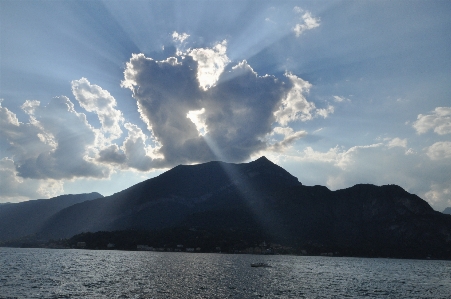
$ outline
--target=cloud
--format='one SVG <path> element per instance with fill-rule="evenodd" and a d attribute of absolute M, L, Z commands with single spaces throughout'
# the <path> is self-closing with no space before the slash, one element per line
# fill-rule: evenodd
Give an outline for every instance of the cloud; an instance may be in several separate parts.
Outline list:
<path fill-rule="evenodd" d="M 394 138 L 390 140 L 387 145 L 389 148 L 396 147 L 401 147 L 406 148 L 407 146 L 407 139 Z"/>
<path fill-rule="evenodd" d="M 418 153 L 414 152 L 407 154 L 403 146 L 390 146 L 390 142 L 386 143 L 377 143 L 347 148 L 337 146 L 324 151 L 318 151 L 309 146 L 302 151 L 280 154 L 277 158 L 280 166 L 288 168 L 303 184 L 319 184 L 324 185 L 334 190 L 344 188 L 362 183 L 370 183 L 378 185 L 391 184 L 396 184 L 428 201 L 435 209 L 440 211 L 451 204 L 450 192 L 451 177 L 443 174 L 448 173 L 451 166 L 450 151 L 440 156 L 441 160 L 431 160 L 427 153 Z M 450 144 L 441 145 L 441 149 L 451 148 Z"/>
<path fill-rule="evenodd" d="M 190 35 L 186 33 L 179 33 L 175 31 L 172 33 L 172 37 L 174 41 L 179 42 L 184 42 Z"/>
<path fill-rule="evenodd" d="M 350 102 L 351 100 L 347 98 L 338 96 L 333 96 L 335 102 L 343 102 L 345 101 Z"/>
<path fill-rule="evenodd" d="M 160 151 L 164 156 L 166 161 L 171 164 L 195 162 L 191 160 L 201 161 L 205 158 L 211 158 L 214 156 L 209 152 L 208 147 L 198 133 L 196 127 L 186 116 L 189 111 L 200 110 L 203 96 L 197 78 L 197 64 L 190 55 L 182 58 L 171 57 L 163 61 L 156 61 L 141 54 L 134 54 L 126 66 L 122 86 L 131 89 L 138 105 L 140 114 L 155 139 L 162 145 Z"/>
<path fill-rule="evenodd" d="M 282 135 L 283 139 L 282 140 L 278 142 L 274 142 L 271 146 L 269 146 L 267 150 L 277 152 L 283 152 L 289 147 L 296 141 L 301 138 L 306 136 L 307 132 L 303 130 L 299 131 L 295 131 L 290 127 L 275 127 L 271 133 L 270 136 L 277 135 Z"/>
<path fill-rule="evenodd" d="M 206 124 L 209 131 L 208 135 L 222 151 L 225 158 L 230 161 L 242 161 L 248 159 L 252 153 L 260 151 L 268 146 L 264 139 L 266 135 L 272 131 L 272 127 L 275 121 L 274 111 L 280 105 L 281 101 L 292 87 L 291 83 L 285 84 L 272 76 L 259 76 L 246 61 L 242 61 L 227 72 L 223 73 L 216 88 L 209 90 L 203 104 L 206 116 Z"/>
<path fill-rule="evenodd" d="M 311 13 L 310 12 L 306 12 L 302 15 L 301 19 L 301 23 L 296 24 L 292 29 L 296 36 L 297 37 L 298 37 L 303 33 L 306 31 L 320 26 L 320 20 L 321 19 L 312 17 Z M 295 9 L 294 9 L 296 13 L 301 13 L 302 11 L 299 7 L 295 7 Z"/>
<path fill-rule="evenodd" d="M 286 95 L 282 100 L 279 107 L 274 113 L 277 122 L 285 127 L 288 123 L 299 120 L 304 122 L 312 119 L 315 117 L 320 116 L 326 119 L 330 114 L 334 113 L 334 107 L 330 105 L 326 108 L 317 109 L 314 103 L 307 100 L 305 96 L 309 91 L 311 87 L 310 83 L 290 73 L 285 73 L 285 75 L 290 81 L 291 87 Z"/>
<path fill-rule="evenodd" d="M 266 20 L 264 21 L 274 24 L 278 24 L 276 22 L 272 20 L 268 17 L 264 19 Z"/>
<path fill-rule="evenodd" d="M 19 122 L 16 116 L 16 115 L 6 108 L 2 106 L 3 99 L 0 99 L 0 122 L 1 128 L 5 130 L 8 127 L 17 127 L 19 126 Z"/>
<path fill-rule="evenodd" d="M 17 159 L 24 160 L 28 159 L 29 157 L 38 155 L 44 151 L 49 151 L 55 149 L 55 144 L 52 139 L 53 136 L 47 134 L 39 127 L 39 123 L 33 118 L 30 119 L 30 123 L 26 124 L 19 122 L 16 115 L 0 104 L 0 140 L 2 141 L 2 145 L 6 148 L 4 154 Z M 36 101 L 27 101 L 22 107 L 26 112 L 33 111 L 33 106 L 40 103 Z"/>
<path fill-rule="evenodd" d="M 140 171 L 148 171 L 158 167 L 161 163 L 161 155 L 157 154 L 158 142 L 151 142 L 157 145 L 155 148 L 147 144 L 149 139 L 138 126 L 129 122 L 124 123 L 124 118 L 121 111 L 116 109 L 116 100 L 111 96 L 109 92 L 96 85 L 91 85 L 85 77 L 81 79 L 72 81 L 72 90 L 74 95 L 79 102 L 81 107 L 98 115 L 101 125 L 101 130 L 97 134 L 97 143 L 93 149 L 98 149 L 98 153 L 95 161 L 107 165 L 114 167 L 118 167 L 123 170 L 130 169 L 134 169 Z M 128 134 L 121 146 L 111 142 L 122 135 L 121 124 L 127 130 Z M 183 35 L 178 36 L 183 39 Z"/>
<path fill-rule="evenodd" d="M 72 91 L 76 99 L 79 103 L 81 107 L 87 111 L 96 113 L 102 126 L 101 131 L 108 140 L 113 140 L 118 138 L 121 136 L 122 132 L 120 125 L 124 122 L 124 118 L 121 111 L 120 111 L 115 108 L 117 104 L 115 98 L 107 91 L 96 85 L 91 85 L 89 81 L 85 78 L 80 78 L 82 79 L 72 81 Z"/>
<path fill-rule="evenodd" d="M 351 147 L 347 150 L 341 147 L 337 146 L 334 147 L 325 152 L 316 151 L 311 147 L 306 147 L 300 154 L 296 159 L 299 161 L 308 162 L 314 162 L 331 164 L 333 166 L 342 171 L 348 171 L 355 165 L 359 166 L 357 162 L 362 153 L 372 153 L 381 152 L 385 150 L 384 144 L 380 143 L 376 143 L 371 145 L 355 146 Z"/>
<path fill-rule="evenodd" d="M 1 189 L 0 198 L 1 202 L 18 202 L 33 198 L 35 199 L 40 198 L 46 198 L 56 196 L 63 193 L 63 182 L 61 181 L 49 179 L 45 180 L 24 179 L 17 174 L 16 168 L 13 160 L 6 158 L 0 159 L 0 191 Z"/>
<path fill-rule="evenodd" d="M 112 164 L 121 165 L 125 163 L 127 158 L 124 152 L 120 149 L 118 145 L 114 144 L 112 144 L 107 147 L 99 151 L 96 161 L 108 164 Z"/>
<path fill-rule="evenodd" d="M 427 148 L 426 152 L 430 159 L 434 160 L 438 160 L 447 159 L 451 158 L 451 142 L 437 142 Z"/>
<path fill-rule="evenodd" d="M 440 135 L 451 134 L 451 107 L 437 107 L 432 113 L 427 115 L 419 114 L 416 121 L 413 123 L 413 127 L 414 127 L 418 134 L 422 134 L 432 129 L 436 133 Z"/>
<path fill-rule="evenodd" d="M 302 13 L 303 11 L 300 7 L 296 6 L 293 8 L 293 11 L 296 13 Z"/>
<path fill-rule="evenodd" d="M 155 139 L 161 146 L 153 151 L 163 156 L 167 166 L 183 163 L 193 163 L 221 159 L 233 162 L 247 160 L 252 154 L 268 148 L 279 151 L 286 148 L 296 140 L 305 135 L 304 131 L 292 132 L 276 143 L 267 144 L 266 139 L 277 123 L 285 127 L 289 122 L 309 120 L 317 116 L 327 117 L 333 110 L 332 106 L 322 109 L 316 109 L 315 104 L 306 100 L 305 95 L 312 85 L 293 74 L 287 72 L 282 80 L 269 75 L 259 76 L 245 60 L 225 69 L 229 61 L 226 55 L 226 42 L 221 42 L 211 49 L 202 49 L 190 50 L 184 55 L 157 61 L 142 54 L 134 54 L 127 65 L 122 86 L 131 89 L 136 100 L 142 118 L 151 132 L 151 138 Z"/>
<path fill-rule="evenodd" d="M 434 205 L 439 205 L 443 207 L 438 210 L 440 211 L 444 210 L 444 208 L 451 206 L 451 188 L 438 184 L 432 184 L 429 191 L 425 193 L 425 197 L 428 202 Z"/>
<path fill-rule="evenodd" d="M 416 154 L 416 151 L 411 148 L 410 148 L 406 150 L 405 153 L 407 155 L 408 155 Z"/>
<path fill-rule="evenodd" d="M 187 54 L 190 56 L 198 63 L 198 67 L 197 78 L 199 82 L 200 87 L 205 90 L 215 85 L 215 84 L 227 65 L 230 61 L 226 54 L 227 44 L 226 40 L 222 41 L 224 42 L 219 43 L 212 48 L 201 48 L 193 49 Z"/>
<path fill-rule="evenodd" d="M 329 104 L 327 108 L 316 109 L 316 114 L 321 117 L 326 118 L 330 115 L 328 114 L 333 114 L 334 112 L 334 107 L 330 105 Z"/>
<path fill-rule="evenodd" d="M 0 109 L 1 113 L 7 116 L 1 123 L 0 131 L 2 136 L 9 144 L 8 152 L 16 167 L 17 175 L 24 178 L 43 179 L 69 179 L 77 177 L 89 177 L 100 178 L 107 177 L 110 169 L 98 165 L 90 159 L 90 146 L 94 143 L 96 135 L 93 129 L 88 123 L 84 114 L 75 112 L 73 103 L 67 97 L 61 96 L 52 99 L 47 106 L 41 106 L 39 101 L 27 101 L 22 105 L 22 109 L 29 117 L 29 123 L 21 123 L 17 121 L 17 117 L 5 108 Z"/>
<path fill-rule="evenodd" d="M 288 124 L 289 122 L 297 120 L 305 121 L 313 119 L 312 112 L 315 108 L 315 104 L 306 100 L 304 93 L 308 93 L 311 87 L 310 83 L 290 73 L 286 73 L 285 76 L 291 80 L 292 86 L 291 91 L 290 89 L 285 98 L 283 99 L 279 108 L 274 114 L 277 122 L 284 126 Z"/>
<path fill-rule="evenodd" d="M 128 135 L 123 144 L 121 148 L 125 155 L 125 159 L 124 163 L 127 168 L 133 168 L 137 170 L 143 171 L 147 171 L 153 168 L 157 168 L 160 161 L 159 155 L 154 154 L 155 149 L 149 146 L 146 146 L 147 137 L 138 126 L 130 123 L 126 123 L 125 126 L 128 131 Z"/>

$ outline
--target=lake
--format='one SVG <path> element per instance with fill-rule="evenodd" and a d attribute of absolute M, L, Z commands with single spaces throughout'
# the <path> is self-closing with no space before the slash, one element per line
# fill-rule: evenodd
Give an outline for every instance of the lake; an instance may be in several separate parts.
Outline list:
<path fill-rule="evenodd" d="M 0 248 L 0 298 L 338 298 L 450 298 L 451 290 L 451 261 L 353 258 L 327 257 L 238 255 L 218 254 L 110 251 L 39 249 Z M 255 262 L 266 262 L 272 267 L 254 268 L 249 265 Z"/>

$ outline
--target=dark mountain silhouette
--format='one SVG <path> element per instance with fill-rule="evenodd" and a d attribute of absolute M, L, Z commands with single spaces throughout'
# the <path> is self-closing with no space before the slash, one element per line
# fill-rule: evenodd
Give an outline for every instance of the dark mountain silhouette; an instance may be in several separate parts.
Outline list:
<path fill-rule="evenodd" d="M 446 214 L 451 214 L 451 207 L 449 207 L 445 208 L 445 210 L 441 213 Z"/>
<path fill-rule="evenodd" d="M 128 229 L 158 229 L 193 222 L 198 222 L 207 221 L 202 217 L 196 218 L 203 213 L 219 213 L 225 217 L 228 213 L 232 214 L 232 219 L 226 217 L 228 222 L 220 225 L 219 220 L 209 221 L 204 225 L 215 226 L 235 226 L 240 224 L 233 221 L 234 214 L 239 213 L 248 215 L 250 206 L 254 209 L 255 215 L 246 222 L 262 213 L 263 198 L 271 195 L 272 190 L 277 190 L 292 186 L 301 185 L 298 180 L 283 169 L 263 157 L 253 162 L 245 164 L 231 164 L 220 162 L 212 162 L 190 166 L 180 165 L 156 177 L 140 183 L 114 195 L 64 209 L 52 218 L 42 233 L 55 238 L 67 237 L 80 232 L 89 231 Z"/>
<path fill-rule="evenodd" d="M 103 197 L 100 193 L 95 193 L 71 195 L 63 195 L 49 199 L 40 199 L 17 203 L 7 203 L 0 205 L 0 241 L 6 241 L 34 234 L 40 231 L 47 220 L 53 215 L 63 209 L 75 204 L 101 197 Z"/>
<path fill-rule="evenodd" d="M 250 163 L 234 164 L 215 162 L 189 166 L 180 165 L 154 178 L 147 180 L 111 196 L 81 203 L 65 208 L 51 217 L 40 232 L 47 238 L 66 238 L 84 232 L 133 230 L 138 231 L 155 231 L 176 232 L 181 239 L 184 231 L 197 231 L 196 239 L 207 238 L 205 234 L 227 235 L 230 240 L 230 231 L 241 241 L 255 238 L 296 248 L 306 248 L 313 252 L 337 251 L 350 255 L 451 258 L 451 217 L 435 211 L 423 200 L 395 185 L 376 186 L 368 184 L 362 184 L 334 192 L 323 186 L 303 186 L 294 176 L 264 157 Z"/>

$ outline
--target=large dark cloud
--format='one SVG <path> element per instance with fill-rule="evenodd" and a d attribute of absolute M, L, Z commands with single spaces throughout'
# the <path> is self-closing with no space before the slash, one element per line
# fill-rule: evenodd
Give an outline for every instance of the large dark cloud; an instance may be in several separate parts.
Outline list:
<path fill-rule="evenodd" d="M 159 149 L 168 164 L 186 163 L 214 158 L 207 145 L 199 135 L 194 123 L 187 118 L 188 111 L 201 109 L 203 95 L 196 78 L 197 70 L 197 63 L 189 56 L 180 61 L 176 58 L 169 58 L 164 61 L 156 61 L 140 54 L 133 56 L 127 66 L 123 86 L 129 87 L 133 92 L 133 96 L 137 99 L 140 112 L 142 117 L 155 137 L 163 146 Z"/>
<path fill-rule="evenodd" d="M 242 161 L 249 158 L 252 153 L 265 149 L 267 145 L 265 138 L 272 130 L 272 125 L 275 121 L 274 112 L 278 107 L 282 99 L 291 86 L 271 76 L 258 76 L 246 62 L 242 62 L 221 76 L 217 85 L 208 91 L 203 104 L 206 110 L 206 123 L 210 137 L 216 144 L 225 159 L 231 161 Z"/>
<path fill-rule="evenodd" d="M 310 113 L 315 109 L 315 104 L 307 102 L 302 93 L 308 91 L 309 83 L 290 74 L 281 80 L 269 75 L 260 76 L 244 61 L 222 72 L 218 79 L 206 78 L 206 72 L 198 68 L 211 66 L 201 66 L 189 55 L 169 58 L 163 61 L 156 61 L 141 54 L 133 55 L 127 64 L 123 86 L 131 89 L 136 100 L 143 120 L 147 123 L 149 129 L 161 145 L 158 152 L 164 156 L 165 165 L 169 166 L 180 163 L 192 163 L 213 160 L 222 160 L 236 162 L 249 159 L 252 154 L 270 148 L 266 138 L 272 131 L 275 123 L 284 117 L 283 126 L 290 121 L 311 119 Z M 305 134 L 292 135 L 281 145 L 286 146 Z M 205 51 L 203 55 L 225 55 L 221 52 Z M 186 116 L 190 112 L 196 114 L 197 123 Z M 205 132 L 198 132 L 199 122 L 204 128 Z M 304 82 L 306 86 L 299 86 L 296 80 Z M 208 85 L 202 84 L 201 80 L 210 80 Z M 310 117 L 305 119 L 301 118 L 306 112 Z"/>

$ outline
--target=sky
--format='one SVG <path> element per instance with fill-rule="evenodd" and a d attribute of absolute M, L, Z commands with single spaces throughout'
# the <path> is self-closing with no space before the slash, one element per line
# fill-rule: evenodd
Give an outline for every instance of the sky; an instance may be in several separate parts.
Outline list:
<path fill-rule="evenodd" d="M 17 202 L 66 194 L 97 192 L 107 196 L 158 175 L 179 164 L 194 164 L 217 160 L 235 163 L 248 162 L 264 156 L 284 168 L 306 185 L 323 185 L 334 191 L 362 183 L 379 185 L 396 184 L 427 201 L 433 208 L 440 211 L 451 204 L 451 1 L 140 1 L 0 1 L 0 202 Z"/>

